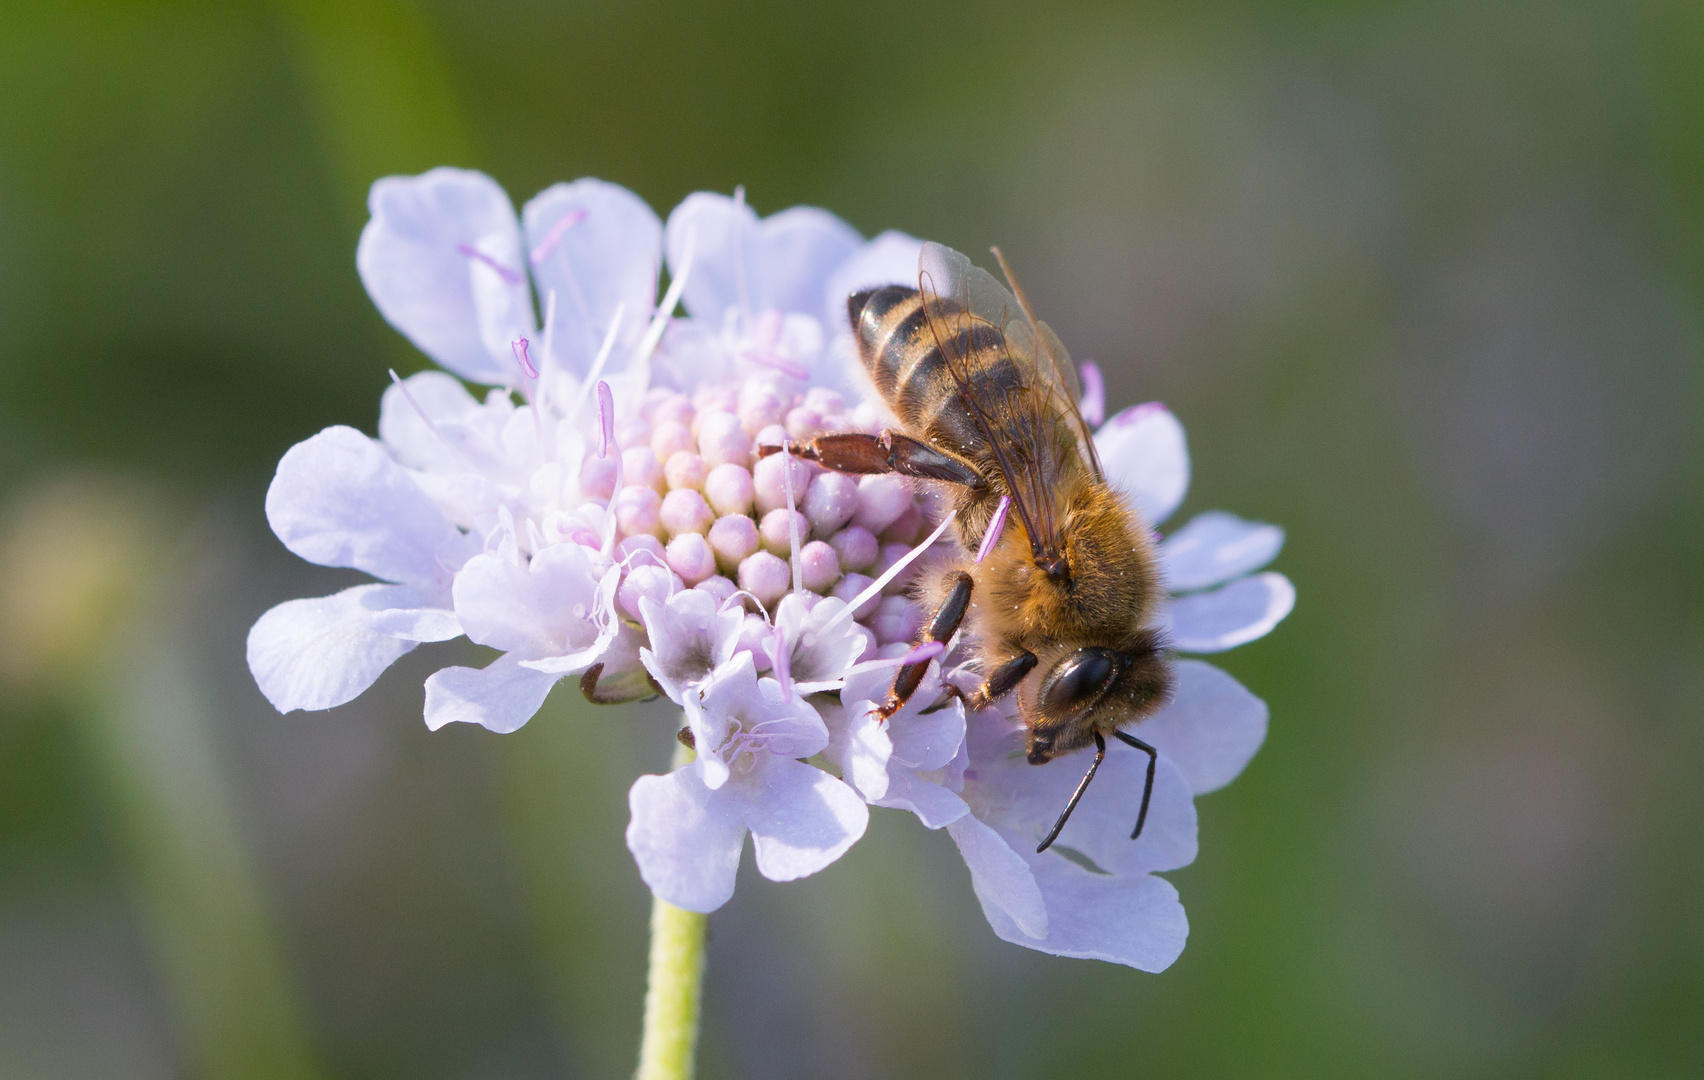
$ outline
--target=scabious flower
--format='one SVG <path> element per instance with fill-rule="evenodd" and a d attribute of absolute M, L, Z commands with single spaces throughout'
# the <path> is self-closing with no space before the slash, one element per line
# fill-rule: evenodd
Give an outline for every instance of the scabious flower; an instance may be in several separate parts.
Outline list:
<path fill-rule="evenodd" d="M 600 704 L 663 693 L 681 707 L 694 761 L 633 784 L 627 843 L 654 894 L 690 911 L 710 911 L 729 900 L 745 835 L 752 835 L 758 870 L 776 881 L 804 877 L 832 863 L 863 835 L 870 805 L 908 810 L 958 843 L 991 926 L 1004 938 L 1036 949 L 1160 970 L 1181 949 L 1186 925 L 1174 889 L 1155 873 L 1185 865 L 1195 856 L 1194 797 L 1233 779 L 1264 738 L 1266 707 L 1222 672 L 1196 660 L 1179 660 L 1176 699 L 1140 729 L 1161 751 L 1149 822 L 1139 842 L 1128 841 L 1146 758 L 1114 753 L 1057 845 L 1038 856 L 1032 850 L 1081 774 L 1067 763 L 1036 769 L 1023 761 L 1010 703 L 968 717 L 945 684 L 969 685 L 969 642 L 934 647 L 925 681 L 906 707 L 884 722 L 874 714 L 926 616 L 907 591 L 915 559 L 955 543 L 932 495 L 893 475 L 845 477 L 786 453 L 758 457 L 756 446 L 798 444 L 824 432 L 881 429 L 881 405 L 860 398 L 844 297 L 862 288 L 916 281 L 920 242 L 893 232 L 868 242 L 827 212 L 800 206 L 760 220 L 739 195 L 693 194 L 663 223 L 631 192 L 590 178 L 546 189 L 516 214 L 501 188 L 480 173 L 443 169 L 375 184 L 356 266 L 384 317 L 444 368 L 397 380 L 382 399 L 377 440 L 345 426 L 325 430 L 285 454 L 265 504 L 274 532 L 303 559 L 367 572 L 379 582 L 274 607 L 250 631 L 249 662 L 262 691 L 279 710 L 329 708 L 352 699 L 416 644 L 465 636 L 500 653 L 483 668 L 443 667 L 424 684 L 427 726 L 468 721 L 502 733 L 524 725 L 564 676 Z M 1280 574 L 1254 574 L 1278 553 L 1281 531 L 1210 512 L 1162 541 L 1169 638 L 1181 652 L 1215 652 L 1262 636 L 1288 612 L 1294 593 Z M 1151 525 L 1165 520 L 1188 486 L 1182 426 L 1159 405 L 1121 412 L 1095 435 L 1107 471 Z M 1104 405 L 1094 370 L 1085 370 L 1085 413 L 1097 421 Z M 670 288 L 656 300 L 665 258 Z"/>

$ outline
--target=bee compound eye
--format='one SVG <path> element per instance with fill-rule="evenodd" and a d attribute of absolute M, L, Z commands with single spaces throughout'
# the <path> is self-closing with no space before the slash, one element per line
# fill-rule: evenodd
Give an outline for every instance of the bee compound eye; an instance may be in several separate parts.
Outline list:
<path fill-rule="evenodd" d="M 1116 674 L 1117 665 L 1111 650 L 1095 647 L 1081 649 L 1067 657 L 1056 666 L 1041 690 L 1041 702 L 1045 711 L 1051 714 L 1075 712 L 1093 701 Z"/>

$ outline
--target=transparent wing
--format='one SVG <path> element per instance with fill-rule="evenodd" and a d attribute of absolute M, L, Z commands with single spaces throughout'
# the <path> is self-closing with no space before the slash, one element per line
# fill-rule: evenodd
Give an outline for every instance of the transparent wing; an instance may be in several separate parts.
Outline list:
<path fill-rule="evenodd" d="M 989 446 L 1039 563 L 1060 554 L 1056 497 L 1068 455 L 1078 453 L 1098 477 L 1099 464 L 1063 372 L 1069 368 L 1069 359 L 1051 330 L 1033 320 L 1019 299 L 961 254 L 938 244 L 926 243 L 920 259 L 919 285 L 929 326 L 944 362 Z M 986 362 L 987 350 L 995 345 L 1021 376 L 1017 381 L 995 377 Z M 1063 431 L 1058 418 L 1074 418 L 1074 425 Z"/>
<path fill-rule="evenodd" d="M 1082 387 L 1076 366 L 1063 345 L 1049 325 L 1036 319 L 1028 298 L 1000 250 L 994 247 L 994 253 L 1015 297 L 1034 340 L 1033 353 L 1035 368 L 1042 384 L 1048 386 L 1054 402 L 1070 422 L 1078 442 L 1077 450 L 1095 477 L 1105 479 L 1093 438 L 1093 433 L 1080 410 Z"/>

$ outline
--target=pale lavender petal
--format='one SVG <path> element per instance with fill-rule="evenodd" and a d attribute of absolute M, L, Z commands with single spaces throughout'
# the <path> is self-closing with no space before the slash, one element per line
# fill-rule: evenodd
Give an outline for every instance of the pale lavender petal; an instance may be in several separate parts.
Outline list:
<path fill-rule="evenodd" d="M 453 610 L 435 607 L 398 607 L 373 613 L 371 621 L 374 631 L 416 642 L 445 641 L 461 636 L 463 632 Z"/>
<path fill-rule="evenodd" d="M 1048 916 L 1044 900 L 1028 863 L 994 829 L 967 813 L 947 825 L 948 832 L 957 845 L 972 875 L 973 888 L 991 924 L 995 923 L 995 911 L 1013 931 L 1030 938 L 1044 938 L 1048 928 Z"/>
<path fill-rule="evenodd" d="M 1295 589 L 1284 575 L 1272 571 L 1238 580 L 1213 591 L 1175 598 L 1169 608 L 1169 634 L 1172 645 L 1181 652 L 1208 653 L 1223 651 L 1257 639 L 1268 633 L 1292 610 L 1295 600 Z"/>
<path fill-rule="evenodd" d="M 875 801 L 886 797 L 890 782 L 889 765 L 893 749 L 892 739 L 886 724 L 880 722 L 876 712 L 877 704 L 872 701 L 854 701 L 846 708 L 847 728 L 844 749 L 840 757 L 834 761 L 848 781 L 868 800 Z"/>
<path fill-rule="evenodd" d="M 600 348 L 618 306 L 623 308 L 623 328 L 618 334 L 613 361 L 626 362 L 626 352 L 643 334 L 655 303 L 662 248 L 663 225 L 645 201 L 621 186 L 590 178 L 554 185 L 528 201 L 522 213 L 541 306 L 554 290 L 556 321 L 551 345 L 554 358 L 577 376 L 584 377 Z"/>
<path fill-rule="evenodd" d="M 694 768 L 682 767 L 665 776 L 645 775 L 638 778 L 629 792 L 630 820 L 625 839 L 647 886 L 662 900 L 686 910 L 705 913 L 716 910 L 732 897 L 746 829 L 738 801 L 704 787 Z"/>
<path fill-rule="evenodd" d="M 1284 543 L 1284 531 L 1277 526 L 1247 521 L 1221 511 L 1211 511 L 1197 516 L 1163 542 L 1159 551 L 1164 583 L 1173 592 L 1192 591 L 1209 587 L 1258 570 L 1275 558 Z"/>
<path fill-rule="evenodd" d="M 429 729 L 435 731 L 452 722 L 475 723 L 497 733 L 509 733 L 519 729 L 535 714 L 560 676 L 538 672 L 521 666 L 513 655 L 505 654 L 483 669 L 455 666 L 442 669 L 429 676 L 425 683 L 425 720 Z"/>
<path fill-rule="evenodd" d="M 1150 972 L 1164 971 L 1180 955 L 1188 935 L 1188 922 L 1174 887 L 1164 879 L 1148 875 L 1130 877 L 1096 874 L 1061 860 L 1036 869 L 1036 879 L 1048 906 L 1047 932 L 1043 937 L 1026 933 L 1006 911 L 983 900 L 983 911 L 995 933 L 1006 941 L 1056 955 L 1113 962 Z"/>
<path fill-rule="evenodd" d="M 1153 402 L 1125 409 L 1096 431 L 1095 445 L 1110 483 L 1127 494 L 1148 527 L 1158 526 L 1176 509 L 1187 491 L 1190 471 L 1185 434 L 1176 417 L 1160 403 Z"/>
<path fill-rule="evenodd" d="M 1135 874 L 1169 870 L 1190 864 L 1198 854 L 1197 819 L 1192 794 L 1179 768 L 1162 755 L 1158 760 L 1148 816 L 1139 840 L 1130 839 L 1139 814 L 1149 758 L 1145 753 L 1110 740 L 1107 758 L 1053 847 L 1036 857 L 1041 861 L 1066 857 L 1065 851 L 1079 853 L 1107 872 Z M 1087 750 L 1035 767 L 1019 758 L 1004 781 L 1011 789 L 1011 809 L 985 819 L 1028 856 L 1047 833 L 1092 761 L 1092 751 Z"/>
<path fill-rule="evenodd" d="M 748 779 L 737 785 L 743 800 L 744 819 L 753 834 L 757 867 L 769 880 L 788 881 L 811 875 L 834 862 L 863 835 L 868 823 L 868 807 L 849 786 L 821 769 L 775 754 L 759 754 Z"/>
<path fill-rule="evenodd" d="M 667 249 L 671 271 L 678 271 L 689 233 L 694 237 L 693 263 L 683 295 L 686 308 L 692 315 L 719 321 L 728 308 L 741 308 L 753 314 L 769 309 L 817 316 L 827 277 L 855 251 L 862 240 L 855 230 L 835 216 L 815 207 L 793 207 L 759 222 L 750 207 L 724 195 L 702 192 L 688 196 L 671 214 L 667 226 Z"/>
<path fill-rule="evenodd" d="M 502 354 L 493 354 L 483 337 L 474 281 L 491 280 L 523 304 L 527 286 L 514 209 L 500 186 L 482 173 L 441 167 L 419 176 L 387 177 L 374 184 L 369 197 L 370 219 L 361 236 L 355 261 L 364 285 L 383 316 L 428 355 L 449 370 L 477 382 L 500 384 L 516 381 L 505 341 Z"/>
<path fill-rule="evenodd" d="M 355 568 L 386 580 L 436 589 L 448 583 L 450 572 L 438 561 L 439 550 L 456 542 L 461 536 L 404 469 L 397 465 L 375 441 L 353 428 L 335 425 L 292 447 L 280 461 L 264 505 L 269 523 L 287 548 L 304 559 L 322 565 Z"/>
<path fill-rule="evenodd" d="M 400 597 L 411 603 L 419 594 L 405 587 L 370 584 L 357 586 L 327 597 L 292 600 L 270 609 L 252 626 L 247 639 L 247 662 L 261 692 L 281 712 L 328 709 L 348 702 L 368 688 L 391 663 L 414 648 L 417 642 L 375 627 L 375 617 L 384 613 L 386 604 Z"/>
<path fill-rule="evenodd" d="M 1131 732 L 1155 746 L 1179 768 L 1192 793 L 1202 795 L 1224 786 L 1238 775 L 1261 746 L 1268 727 L 1268 706 L 1225 672 L 1202 661 L 1183 659 L 1174 663 L 1176 686 L 1172 700 L 1162 711 L 1133 728 Z"/>
<path fill-rule="evenodd" d="M 423 371 L 387 388 L 381 400 L 379 428 L 380 438 L 402 464 L 419 469 L 467 469 L 467 459 L 455 444 L 461 421 L 480 406 L 460 381 L 441 371 Z"/>
<path fill-rule="evenodd" d="M 926 828 L 937 829 L 949 824 L 968 814 L 969 808 L 960 796 L 940 783 L 909 769 L 894 770 L 884 796 L 868 800 L 874 805 L 909 811 L 915 814 Z"/>
<path fill-rule="evenodd" d="M 592 644 L 601 632 L 600 575 L 596 574 L 591 550 L 573 542 L 548 546 L 523 566 L 499 554 L 481 554 L 469 560 L 455 579 L 453 590 L 457 613 L 471 641 L 504 650 L 521 652 L 526 660 L 558 655 Z"/>

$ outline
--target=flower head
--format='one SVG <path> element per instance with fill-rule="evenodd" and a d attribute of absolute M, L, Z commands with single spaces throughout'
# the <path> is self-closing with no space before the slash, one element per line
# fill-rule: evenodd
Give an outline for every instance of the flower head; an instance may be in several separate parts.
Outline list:
<path fill-rule="evenodd" d="M 1011 703 L 968 716 L 953 688 L 967 685 L 977 643 L 964 639 L 913 647 L 926 614 L 908 591 L 919 556 L 962 557 L 932 494 L 895 475 L 853 477 L 825 470 L 791 451 L 823 432 L 881 429 L 883 408 L 859 392 L 843 298 L 860 288 L 916 281 L 920 242 L 893 232 L 867 242 L 826 211 L 799 207 L 760 220 L 742 197 L 696 193 L 662 222 L 631 192 L 593 179 L 552 186 L 516 214 L 503 191 L 482 174 L 445 169 L 376 183 L 356 263 L 384 317 L 444 368 L 397 380 L 382 398 L 377 440 L 348 427 L 329 428 L 286 453 L 267 497 L 267 517 L 288 548 L 312 562 L 361 569 L 379 580 L 324 598 L 286 602 L 262 616 L 249 635 L 249 663 L 263 691 L 280 710 L 328 708 L 352 699 L 417 643 L 464 636 L 501 654 L 484 668 L 444 667 L 425 680 L 427 726 L 468 721 L 502 733 L 524 725 L 564 676 L 601 704 L 660 693 L 681 706 L 694 761 L 633 784 L 627 842 L 651 890 L 677 906 L 708 912 L 728 900 L 747 833 L 766 877 L 787 881 L 827 867 L 863 835 L 871 805 L 908 811 L 954 837 L 995 932 L 1027 947 L 1160 969 L 1181 949 L 1186 925 L 1174 889 L 1157 875 L 1195 856 L 1194 797 L 1234 778 L 1264 738 L 1266 707 L 1226 675 L 1198 660 L 1178 660 L 1176 698 L 1140 729 L 1161 753 L 1148 824 L 1138 843 L 1128 839 L 1146 759 L 1113 753 L 1058 844 L 1039 855 L 1032 849 L 1081 775 L 1066 762 L 1038 770 L 1024 762 Z M 1214 652 L 1260 637 L 1287 614 L 1295 594 L 1281 574 L 1258 573 L 1283 542 L 1279 529 L 1209 512 L 1160 542 L 1169 638 L 1180 652 Z M 1151 526 L 1181 502 L 1189 477 L 1181 425 L 1152 404 L 1114 415 L 1095 436 L 1109 476 Z M 878 712 L 900 663 L 929 661 L 919 692 L 886 719 Z M 670 287 L 656 299 L 665 254 Z"/>

